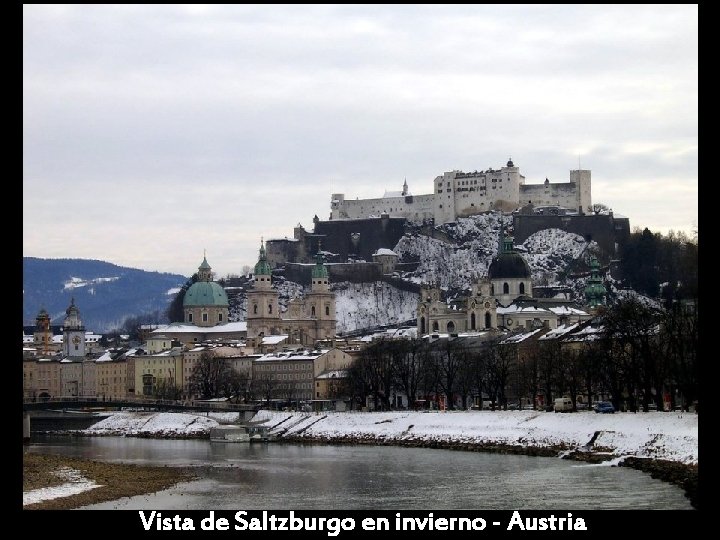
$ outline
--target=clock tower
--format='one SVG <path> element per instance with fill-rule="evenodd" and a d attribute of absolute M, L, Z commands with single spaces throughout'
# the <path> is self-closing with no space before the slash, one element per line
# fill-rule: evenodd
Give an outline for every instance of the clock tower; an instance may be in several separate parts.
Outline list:
<path fill-rule="evenodd" d="M 72 298 L 70 306 L 66 309 L 66 316 L 63 327 L 63 352 L 66 357 L 85 357 L 86 352 L 85 343 L 85 328 L 80 317 L 79 309 L 74 303 L 74 298 Z"/>

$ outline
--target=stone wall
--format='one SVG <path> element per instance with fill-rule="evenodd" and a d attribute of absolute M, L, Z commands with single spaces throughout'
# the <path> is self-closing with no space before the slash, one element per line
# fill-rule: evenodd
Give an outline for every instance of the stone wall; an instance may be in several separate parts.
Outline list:
<path fill-rule="evenodd" d="M 621 243 L 630 235 L 630 228 L 629 219 L 624 217 L 615 217 L 611 214 L 607 215 L 530 215 L 516 214 L 513 218 L 514 240 L 515 244 L 520 244 L 533 234 L 544 229 L 555 228 L 581 235 L 587 240 L 594 240 L 609 256 L 616 256 L 616 245 Z"/>
<path fill-rule="evenodd" d="M 343 281 L 347 281 L 355 283 L 369 282 L 382 280 L 382 275 L 381 264 L 369 262 L 359 263 L 335 263 L 325 264 L 328 270 L 330 283 L 337 283 Z M 286 279 L 307 286 L 311 285 L 311 272 L 314 264 L 286 263 L 284 275 Z"/>

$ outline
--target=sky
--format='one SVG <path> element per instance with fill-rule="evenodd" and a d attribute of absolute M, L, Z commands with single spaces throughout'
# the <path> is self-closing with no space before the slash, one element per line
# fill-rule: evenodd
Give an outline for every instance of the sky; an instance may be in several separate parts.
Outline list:
<path fill-rule="evenodd" d="M 501 168 L 510 157 L 529 183 L 568 182 L 570 170 L 580 167 L 592 170 L 592 199 L 631 219 L 629 225 L 658 232 L 698 230 L 698 5 L 453 5 L 311 5 L 23 5 L 23 256 L 98 259 L 133 268 L 192 275 L 205 254 L 217 277 L 238 273 L 256 262 L 260 239 L 291 237 L 296 223 L 312 231 L 312 218 L 329 219 L 331 193 L 344 193 L 347 198 L 380 198 L 386 190 L 400 190 L 406 178 L 412 194 L 432 193 L 432 179 L 446 171 Z"/>

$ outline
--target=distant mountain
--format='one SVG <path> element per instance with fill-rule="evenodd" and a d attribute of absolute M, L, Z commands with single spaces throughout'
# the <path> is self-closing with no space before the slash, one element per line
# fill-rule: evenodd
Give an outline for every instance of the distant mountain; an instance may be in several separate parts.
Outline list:
<path fill-rule="evenodd" d="M 125 267 L 98 260 L 74 259 L 47 259 L 31 257 L 23 257 L 23 325 L 33 325 L 40 308 L 45 308 L 49 314 L 53 324 L 62 324 L 65 316 L 65 311 L 74 297 L 86 329 L 101 333 L 119 327 L 126 317 L 140 315 L 157 311 L 163 312 L 174 295 L 188 278 L 182 275 L 147 271 Z"/>

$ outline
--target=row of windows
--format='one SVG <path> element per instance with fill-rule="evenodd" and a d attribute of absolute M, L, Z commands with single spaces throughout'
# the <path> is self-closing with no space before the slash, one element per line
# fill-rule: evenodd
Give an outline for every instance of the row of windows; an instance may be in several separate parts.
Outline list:
<path fill-rule="evenodd" d="M 271 375 L 270 380 L 286 380 L 309 379 L 313 379 L 312 374 L 308 373 L 306 374 L 302 373 L 297 375 L 289 374 L 283 374 Z"/>
<path fill-rule="evenodd" d="M 258 365 L 254 368 L 259 371 L 276 371 L 276 367 L 278 368 L 277 371 L 290 370 L 292 371 L 297 370 L 308 370 L 312 369 L 312 363 L 303 363 L 301 364 L 282 364 L 278 365 L 274 364 L 268 365 Z"/>
<path fill-rule="evenodd" d="M 276 390 L 290 389 L 294 389 L 307 390 L 311 389 L 312 387 L 310 383 L 302 383 L 293 385 L 285 384 L 281 384 L 277 386 Z"/>
<path fill-rule="evenodd" d="M 203 312 L 202 315 L 202 322 L 208 322 L 209 318 L 208 313 Z M 193 314 L 189 311 L 187 322 L 193 322 Z M 218 313 L 217 321 L 219 322 L 223 322 L 223 315 L 222 313 Z"/>

